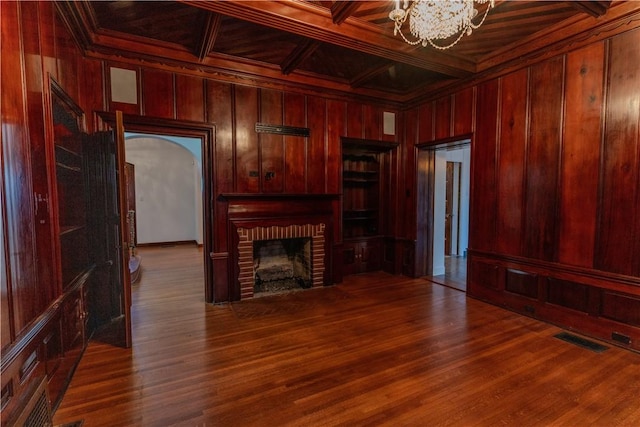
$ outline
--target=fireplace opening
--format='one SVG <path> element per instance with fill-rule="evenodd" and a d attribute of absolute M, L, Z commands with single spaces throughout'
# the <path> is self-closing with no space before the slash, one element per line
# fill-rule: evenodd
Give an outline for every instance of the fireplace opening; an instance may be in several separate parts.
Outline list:
<path fill-rule="evenodd" d="M 254 286 L 254 294 L 261 294 L 311 288 L 313 286 L 311 261 L 311 237 L 293 238 L 266 240 L 253 240 Z"/>

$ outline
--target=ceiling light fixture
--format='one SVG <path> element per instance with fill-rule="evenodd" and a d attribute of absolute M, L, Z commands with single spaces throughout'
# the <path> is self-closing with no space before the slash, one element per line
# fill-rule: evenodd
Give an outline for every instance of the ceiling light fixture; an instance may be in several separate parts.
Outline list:
<path fill-rule="evenodd" d="M 400 0 L 395 0 L 396 8 L 390 12 L 389 17 L 394 23 L 394 35 L 400 34 L 404 41 L 411 45 L 421 44 L 425 46 L 430 45 L 439 50 L 445 50 L 457 44 L 464 34 L 470 35 L 474 29 L 478 28 L 483 24 L 490 9 L 494 7 L 495 0 L 403 0 L 403 7 L 400 7 Z M 478 14 L 478 10 L 474 7 L 475 3 L 482 4 L 488 3 L 481 21 L 476 24 L 472 21 Z M 416 40 L 410 41 L 402 31 L 402 26 L 409 17 L 409 31 Z M 448 39 L 455 36 L 454 40 L 446 45 L 438 45 L 435 41 Z"/>

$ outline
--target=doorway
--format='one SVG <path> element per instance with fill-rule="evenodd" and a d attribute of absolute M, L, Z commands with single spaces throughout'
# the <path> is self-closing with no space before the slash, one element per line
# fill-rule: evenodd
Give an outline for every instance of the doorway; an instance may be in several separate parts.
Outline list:
<path fill-rule="evenodd" d="M 418 194 L 418 228 L 417 239 L 422 242 L 417 248 L 424 248 L 422 253 L 416 252 L 416 257 L 422 257 L 421 262 L 415 265 L 423 267 L 422 271 L 418 270 L 416 275 L 425 276 L 433 281 L 466 292 L 466 252 L 468 245 L 470 164 L 470 148 L 471 138 L 466 136 L 418 146 Z"/>
<path fill-rule="evenodd" d="M 213 251 L 213 217 L 213 201 L 211 196 L 213 192 L 213 167 L 214 161 L 213 148 L 215 144 L 215 126 L 204 123 L 185 122 L 177 120 L 161 119 L 125 114 L 123 120 L 125 131 L 129 136 L 161 136 L 174 142 L 190 139 L 192 144 L 188 149 L 182 145 L 179 150 L 191 152 L 193 162 L 200 161 L 199 165 L 194 164 L 192 170 L 198 172 L 198 190 L 200 202 L 196 202 L 195 212 L 193 216 L 197 231 L 195 240 L 199 245 L 204 267 L 204 302 L 213 302 L 213 267 L 211 257 L 207 255 Z M 112 113 L 97 113 L 107 124 L 112 122 L 116 119 Z M 175 148 L 181 144 L 173 144 Z M 162 168 L 167 169 L 163 163 Z"/>
<path fill-rule="evenodd" d="M 192 253 L 196 256 L 202 251 L 203 241 L 203 218 L 202 203 L 203 189 L 202 166 L 202 142 L 200 138 L 191 138 L 166 135 L 125 132 L 125 154 L 126 160 L 134 174 L 131 180 L 134 186 L 127 199 L 131 207 L 128 218 L 133 245 L 130 249 L 130 272 L 133 284 L 144 281 L 139 272 L 143 270 L 147 276 L 156 273 L 151 270 L 155 264 L 146 256 L 179 246 L 190 246 L 198 249 Z M 156 251 L 148 251 L 151 246 Z M 205 275 L 201 269 L 200 276 Z"/>

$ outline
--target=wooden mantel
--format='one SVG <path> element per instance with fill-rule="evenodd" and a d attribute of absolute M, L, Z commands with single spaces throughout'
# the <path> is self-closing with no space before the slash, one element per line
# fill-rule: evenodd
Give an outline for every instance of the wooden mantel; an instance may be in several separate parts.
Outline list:
<path fill-rule="evenodd" d="M 317 194 L 275 193 L 271 194 L 259 193 L 220 193 L 217 198 L 217 203 L 225 206 L 221 211 L 226 218 L 226 230 L 228 238 L 227 246 L 229 250 L 224 256 L 229 273 L 228 301 L 241 299 L 241 291 L 238 278 L 239 273 L 238 258 L 238 230 L 259 227 L 286 227 L 294 225 L 324 224 L 324 263 L 325 267 L 323 281 L 324 285 L 331 284 L 333 257 L 333 231 L 334 203 L 339 200 L 339 194 Z"/>

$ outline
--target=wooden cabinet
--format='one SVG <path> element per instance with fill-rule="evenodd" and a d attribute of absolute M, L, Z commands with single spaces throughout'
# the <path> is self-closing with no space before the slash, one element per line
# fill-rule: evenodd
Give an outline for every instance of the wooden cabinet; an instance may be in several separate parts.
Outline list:
<path fill-rule="evenodd" d="M 387 232 L 384 228 L 386 214 L 388 207 L 384 202 L 388 197 L 390 185 L 388 159 L 390 151 L 397 147 L 395 143 L 349 138 L 342 137 L 342 189 L 343 193 L 342 208 L 342 224 L 344 248 L 343 263 L 343 275 L 379 270 L 382 264 L 382 241 Z"/>
<path fill-rule="evenodd" d="M 362 239 L 353 239 L 345 242 L 343 252 L 344 256 L 343 265 L 343 274 L 347 275 L 379 270 L 381 269 L 382 242 L 382 238 L 366 238 Z"/>

